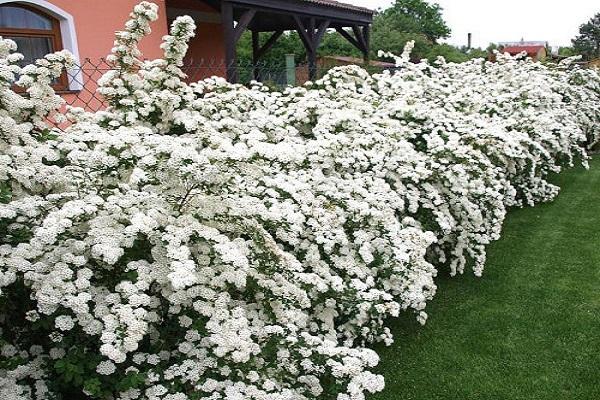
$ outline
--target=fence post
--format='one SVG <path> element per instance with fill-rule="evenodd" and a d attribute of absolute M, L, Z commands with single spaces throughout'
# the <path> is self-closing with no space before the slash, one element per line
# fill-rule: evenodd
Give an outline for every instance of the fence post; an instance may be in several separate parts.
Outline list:
<path fill-rule="evenodd" d="M 287 84 L 291 86 L 295 86 L 296 84 L 296 72 L 295 55 L 293 54 L 286 54 L 286 68 Z"/>

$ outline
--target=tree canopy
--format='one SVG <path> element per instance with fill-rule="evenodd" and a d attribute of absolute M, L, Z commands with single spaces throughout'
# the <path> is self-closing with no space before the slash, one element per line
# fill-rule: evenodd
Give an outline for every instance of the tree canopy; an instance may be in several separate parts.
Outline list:
<path fill-rule="evenodd" d="M 576 38 L 572 40 L 573 46 L 576 52 L 582 55 L 585 59 L 589 60 L 600 57 L 600 13 L 598 13 L 586 23 L 580 26 L 579 34 Z"/>
<path fill-rule="evenodd" d="M 437 4 L 431 4 L 423 0 L 397 0 L 391 7 L 386 9 L 377 15 L 374 22 L 374 30 L 378 28 L 385 28 L 392 31 L 424 35 L 425 39 L 433 43 L 450 36 L 451 31 L 444 20 L 442 14 L 442 8 Z"/>

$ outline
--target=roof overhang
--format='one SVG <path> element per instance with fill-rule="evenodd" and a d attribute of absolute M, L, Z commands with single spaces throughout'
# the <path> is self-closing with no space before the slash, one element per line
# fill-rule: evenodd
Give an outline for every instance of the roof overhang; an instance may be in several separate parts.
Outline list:
<path fill-rule="evenodd" d="M 251 8 L 257 10 L 257 16 L 249 26 L 250 30 L 262 32 L 284 30 L 295 30 L 297 25 L 293 17 L 308 18 L 315 18 L 319 20 L 331 20 L 330 28 L 337 28 L 350 27 L 355 25 L 364 26 L 372 24 L 374 12 L 365 8 L 352 6 L 327 0 L 228 0 L 234 7 L 234 17 L 237 21 L 243 13 L 244 9 Z M 215 9 L 220 10 L 221 0 L 204 0 Z"/>

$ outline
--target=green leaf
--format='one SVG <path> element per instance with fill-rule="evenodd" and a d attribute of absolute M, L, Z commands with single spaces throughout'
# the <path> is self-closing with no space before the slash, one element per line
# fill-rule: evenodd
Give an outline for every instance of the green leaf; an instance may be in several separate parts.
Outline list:
<path fill-rule="evenodd" d="M 95 378 L 88 379 L 85 381 L 83 386 L 85 391 L 90 394 L 90 396 L 98 398 L 99 397 L 101 397 L 102 393 L 102 385 L 100 381 L 97 377 L 93 377 Z"/>
<path fill-rule="evenodd" d="M 12 189 L 9 183 L 10 182 L 0 182 L 0 203 L 5 204 L 9 204 L 12 199 Z"/>

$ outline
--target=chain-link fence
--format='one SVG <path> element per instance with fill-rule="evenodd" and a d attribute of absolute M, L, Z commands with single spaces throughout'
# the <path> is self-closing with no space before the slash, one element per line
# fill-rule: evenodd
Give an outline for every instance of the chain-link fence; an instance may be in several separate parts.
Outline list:
<path fill-rule="evenodd" d="M 106 103 L 102 95 L 97 92 L 99 79 L 106 73 L 116 67 L 104 59 L 91 60 L 86 58 L 79 65 L 69 69 L 61 81 L 57 83 L 57 90 L 69 106 L 81 107 L 88 111 L 95 112 L 106 108 Z M 268 86 L 280 88 L 290 85 L 300 85 L 308 81 L 308 67 L 304 65 L 297 65 L 289 62 L 280 64 L 272 63 L 255 63 L 238 61 L 236 66 L 239 83 L 248 84 L 256 78 Z M 199 60 L 187 62 L 181 69 L 187 76 L 187 82 L 194 82 L 214 76 L 225 77 L 228 67 L 223 60 Z M 328 63 L 318 63 L 317 74 L 319 78 L 335 65 Z M 372 73 L 378 73 L 385 69 L 381 66 L 367 66 L 367 70 Z"/>

